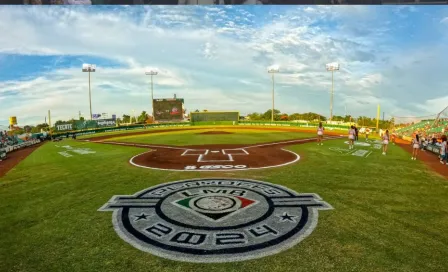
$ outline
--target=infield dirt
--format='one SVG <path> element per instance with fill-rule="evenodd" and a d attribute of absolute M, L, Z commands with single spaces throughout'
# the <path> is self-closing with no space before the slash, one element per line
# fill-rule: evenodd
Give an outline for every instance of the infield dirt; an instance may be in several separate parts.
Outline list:
<path fill-rule="evenodd" d="M 18 150 L 16 150 L 7 154 L 7 158 L 4 160 L 0 162 L 0 177 L 4 176 L 6 173 L 12 169 L 28 156 L 35 150 L 43 144 L 44 143 L 40 143 L 35 145 L 26 147 Z"/>
<path fill-rule="evenodd" d="M 151 134 L 170 131 L 198 130 L 195 128 L 187 128 L 189 129 L 148 131 L 115 135 L 108 135 L 91 138 L 85 141 L 101 143 L 146 148 L 148 151 L 138 155 L 130 159 L 130 163 L 135 166 L 154 169 L 183 171 L 190 170 L 212 170 L 217 171 L 222 170 L 226 171 L 240 169 L 256 169 L 282 166 L 296 162 L 300 159 L 299 155 L 293 152 L 283 149 L 284 147 L 297 144 L 312 142 L 316 141 L 316 138 L 298 139 L 286 141 L 247 145 L 240 144 L 181 146 L 156 145 L 114 141 L 107 141 L 107 139 L 124 136 Z M 278 127 L 280 128 L 262 128 L 262 130 L 273 131 L 279 131 L 303 133 L 304 132 L 315 132 L 312 130 L 299 130 L 291 128 Z M 338 133 L 327 133 L 327 139 L 331 139 L 340 138 L 340 136 L 331 136 Z M 260 128 L 244 127 L 238 127 L 238 129 L 245 130 L 260 130 Z M 206 131 L 205 134 L 220 134 L 226 131 Z"/>

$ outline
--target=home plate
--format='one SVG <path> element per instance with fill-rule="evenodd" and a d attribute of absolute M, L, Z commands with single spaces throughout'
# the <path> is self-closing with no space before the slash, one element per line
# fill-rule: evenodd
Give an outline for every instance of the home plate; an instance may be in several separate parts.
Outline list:
<path fill-rule="evenodd" d="M 211 153 L 219 153 L 221 151 L 211 151 Z"/>

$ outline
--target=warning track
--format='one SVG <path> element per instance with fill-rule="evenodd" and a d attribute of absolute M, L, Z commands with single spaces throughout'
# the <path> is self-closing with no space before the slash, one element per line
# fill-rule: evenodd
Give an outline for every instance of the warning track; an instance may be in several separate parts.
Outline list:
<path fill-rule="evenodd" d="M 130 164 L 139 167 L 151 169 L 175 171 L 225 171 L 246 170 L 261 169 L 285 166 L 296 162 L 300 160 L 300 156 L 294 152 L 284 149 L 284 147 L 292 145 L 314 142 L 316 138 L 310 138 L 250 145 L 236 145 L 232 144 L 220 145 L 180 146 L 157 145 L 112 141 L 108 141 L 105 139 L 120 137 L 120 135 L 106 135 L 92 138 L 86 141 L 104 144 L 109 144 L 144 148 L 149 150 L 135 156 L 129 160 Z M 137 135 L 156 133 L 176 130 L 159 130 L 144 133 L 140 132 Z M 336 139 L 341 138 L 341 136 L 327 136 L 324 140 Z M 278 128 L 277 130 L 301 132 L 301 131 L 290 129 Z M 131 135 L 127 132 L 126 136 Z"/>

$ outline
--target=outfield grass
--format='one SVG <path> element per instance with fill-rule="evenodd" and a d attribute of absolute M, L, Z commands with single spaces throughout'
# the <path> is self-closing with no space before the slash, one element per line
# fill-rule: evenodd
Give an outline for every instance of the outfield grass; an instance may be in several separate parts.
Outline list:
<path fill-rule="evenodd" d="M 314 142 L 287 148 L 303 156 L 300 162 L 286 167 L 260 170 L 219 173 L 195 172 L 170 172 L 144 169 L 131 166 L 127 159 L 143 151 L 139 148 L 77 142 L 65 139 L 62 143 L 47 143 L 0 180 L 0 245 L 0 271 L 175 271 L 179 272 L 278 271 L 446 271 L 448 264 L 448 200 L 448 181 L 429 170 L 421 162 L 410 160 L 409 154 L 398 147 L 392 145 L 388 155 L 383 157 L 377 149 L 367 159 L 332 152 L 328 147 L 346 147 L 342 140 L 334 140 L 318 147 Z M 235 263 L 215 264 L 199 264 L 176 262 L 156 257 L 138 250 L 123 241 L 112 228 L 111 213 L 97 211 L 111 196 L 119 194 L 131 194 L 154 185 L 183 179 L 215 176 L 257 179 L 283 185 L 301 193 L 316 193 L 333 206 L 334 210 L 320 212 L 318 225 L 312 234 L 296 246 L 279 254 L 255 260 Z M 68 158 L 59 155 L 60 148 L 56 144 L 80 145 L 93 149 L 97 154 L 76 155 Z M 227 135 L 209 135 L 213 137 L 221 137 Z"/>
<path fill-rule="evenodd" d="M 169 132 L 143 135 L 135 135 L 116 137 L 106 140 L 109 141 L 115 141 L 148 144 L 163 144 L 180 146 L 195 145 L 225 144 L 229 143 L 236 144 L 253 144 L 277 141 L 282 141 L 303 138 L 315 137 L 315 133 L 291 132 L 256 130 L 244 130 L 222 129 L 218 130 L 233 133 L 231 134 L 211 134 L 205 135 L 200 133 L 210 131 L 210 129 L 206 130 L 193 130 Z"/>
<path fill-rule="evenodd" d="M 311 130 L 315 130 L 315 128 L 299 127 L 293 127 L 271 126 L 243 126 L 239 125 L 231 126 L 225 125 L 227 126 L 198 126 L 176 127 L 165 127 L 151 128 L 143 129 L 145 128 L 131 130 L 127 130 L 108 132 L 103 133 L 99 134 L 91 134 L 79 136 L 76 138 L 81 139 L 87 139 L 101 135 L 101 136 L 108 135 L 118 135 L 139 132 L 147 131 L 148 133 L 155 132 L 162 130 L 173 130 L 173 132 L 180 129 L 190 129 L 206 131 L 219 130 L 245 131 L 242 129 L 246 128 L 245 132 L 246 131 L 251 131 L 255 133 L 259 132 L 266 133 L 266 130 L 263 130 L 265 127 L 271 129 L 279 129 L 278 131 L 274 130 L 269 131 L 272 133 L 281 132 L 286 132 L 280 129 L 292 129 L 298 132 L 303 133 Z M 346 130 L 336 130 L 330 130 L 331 132 L 342 133 L 347 133 Z M 248 127 L 251 130 L 247 130 Z"/>

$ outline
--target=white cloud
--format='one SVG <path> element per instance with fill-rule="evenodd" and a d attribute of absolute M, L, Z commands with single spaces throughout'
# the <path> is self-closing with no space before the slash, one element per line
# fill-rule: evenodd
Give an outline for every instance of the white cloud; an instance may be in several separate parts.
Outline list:
<path fill-rule="evenodd" d="M 77 111 L 88 112 L 87 77 L 79 68 L 61 67 L 65 56 L 80 56 L 79 65 L 84 62 L 92 62 L 90 58 L 102 58 L 118 64 L 119 68 L 99 65 L 96 73 L 92 74 L 92 86 L 94 111 L 124 113 L 132 109 L 149 110 L 149 77 L 143 74 L 146 67 L 157 67 L 159 74 L 153 78 L 156 97 L 177 95 L 186 98 L 186 108 L 235 109 L 243 112 L 264 111 L 270 107 L 271 78 L 265 69 L 272 64 L 280 65 L 280 73 L 275 74 L 277 107 L 283 111 L 315 111 L 324 113 L 328 111 L 328 95 L 331 85 L 331 75 L 325 71 L 325 64 L 334 61 L 341 63 L 341 70 L 335 74 L 335 89 L 336 95 L 335 114 L 342 114 L 346 103 L 351 104 L 355 115 L 364 114 L 366 105 L 373 109 L 378 102 L 388 111 L 398 110 L 403 111 L 426 110 L 416 106 L 422 100 L 425 86 L 430 84 L 431 92 L 428 98 L 439 97 L 444 90 L 444 73 L 437 70 L 429 75 L 432 69 L 443 65 L 446 45 L 433 43 L 431 50 L 411 49 L 395 46 L 395 35 L 390 25 L 392 20 L 371 7 L 359 6 L 330 7 L 322 6 L 290 8 L 283 12 L 272 10 L 270 15 L 266 7 L 137 7 L 116 8 L 112 11 L 95 7 L 59 7 L 44 9 L 28 7 L 0 7 L 0 53 L 28 55 L 59 55 L 56 60 L 39 74 L 31 78 L 0 81 L 0 94 L 4 95 L 1 100 L 0 121 L 11 114 L 33 123 L 49 109 L 60 119 L 76 116 Z M 406 15 L 413 10 L 398 9 L 398 13 Z M 422 78 L 433 78 L 427 85 Z"/>
<path fill-rule="evenodd" d="M 431 114 L 440 112 L 446 108 L 447 106 L 448 108 L 448 95 L 441 97 L 439 97 L 434 99 L 430 99 L 426 100 L 423 104 L 416 104 L 417 107 L 423 110 L 427 113 Z"/>

